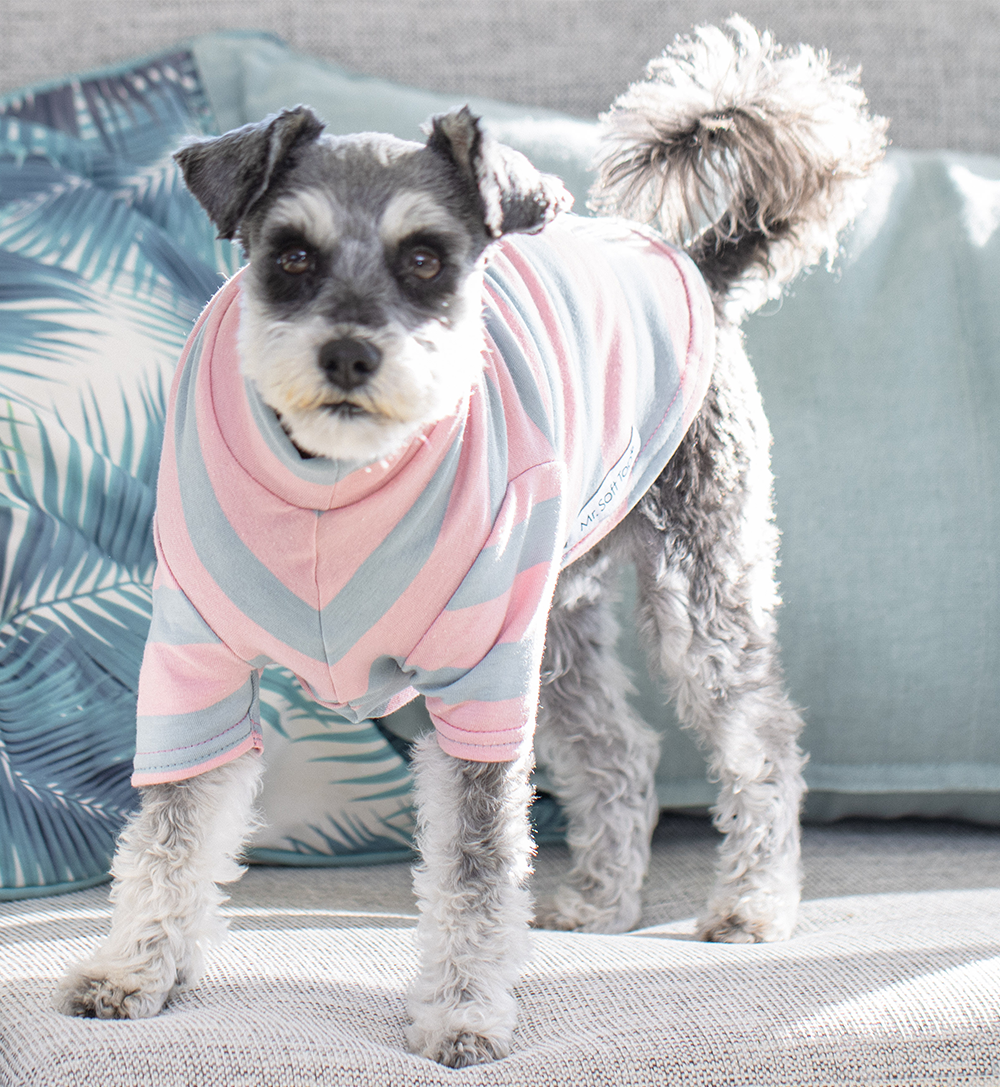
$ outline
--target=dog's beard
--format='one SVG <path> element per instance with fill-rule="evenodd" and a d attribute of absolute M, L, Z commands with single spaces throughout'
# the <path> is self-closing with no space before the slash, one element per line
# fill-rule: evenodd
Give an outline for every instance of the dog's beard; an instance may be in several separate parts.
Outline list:
<path fill-rule="evenodd" d="M 270 321 L 256 316 L 252 305 L 243 305 L 240 329 L 240 347 L 244 374 L 253 380 L 263 401 L 277 413 L 292 442 L 304 453 L 339 460 L 368 463 L 382 459 L 413 439 L 422 430 L 453 413 L 472 387 L 483 365 L 483 332 L 478 308 L 446 323 L 433 319 L 411 333 L 393 326 L 363 332 L 363 338 L 382 350 L 382 364 L 370 380 L 346 392 L 332 384 L 317 361 L 320 346 L 336 335 L 354 335 L 358 332 L 316 317 L 300 321 Z"/>

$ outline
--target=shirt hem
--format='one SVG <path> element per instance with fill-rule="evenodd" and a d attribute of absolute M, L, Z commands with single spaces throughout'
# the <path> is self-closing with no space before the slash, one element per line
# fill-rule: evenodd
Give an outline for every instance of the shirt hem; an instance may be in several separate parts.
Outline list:
<path fill-rule="evenodd" d="M 443 736 L 438 732 L 436 738 L 441 749 L 450 756 L 476 762 L 508 762 L 513 761 L 521 755 L 525 747 L 525 743 L 496 745 L 491 744 L 483 745 L 465 743 L 453 740 Z"/>
<path fill-rule="evenodd" d="M 156 784 L 168 783 L 193 778 L 236 759 L 250 750 L 263 751 L 263 739 L 261 733 L 254 731 L 235 746 L 220 754 L 193 766 L 166 770 L 137 771 L 132 774 L 131 783 L 135 788 Z"/>

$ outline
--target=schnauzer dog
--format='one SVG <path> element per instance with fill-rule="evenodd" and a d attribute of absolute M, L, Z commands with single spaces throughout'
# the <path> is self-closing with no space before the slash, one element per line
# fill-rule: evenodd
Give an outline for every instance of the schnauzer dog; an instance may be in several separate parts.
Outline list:
<path fill-rule="evenodd" d="M 793 929 L 799 894 L 800 717 L 784 691 L 775 642 L 777 532 L 772 519 L 769 432 L 739 331 L 742 319 L 836 246 L 885 147 L 885 121 L 871 117 L 855 79 L 806 46 L 784 52 L 739 19 L 675 43 L 603 119 L 607 148 L 592 201 L 604 218 L 574 218 L 563 185 L 491 138 L 466 108 L 432 119 L 425 144 L 370 134 L 331 138 L 303 106 L 177 152 L 187 185 L 225 238 L 240 238 L 250 262 L 212 301 L 189 340 L 171 395 L 157 501 L 154 615 L 140 680 L 137 773 L 142 809 L 124 830 L 113 866 L 115 907 L 109 940 L 63 982 L 58 1003 L 66 1013 L 112 1019 L 151 1016 L 200 973 L 204 947 L 221 934 L 219 882 L 235 879 L 261 769 L 257 674 L 270 661 L 292 669 L 315 698 L 357 719 L 382 715 L 422 693 L 436 728 L 415 747 L 421 971 L 410 993 L 412 1050 L 452 1067 L 508 1054 L 516 1012 L 513 994 L 531 923 L 528 771 L 536 751 L 566 812 L 573 866 L 565 886 L 534 915 L 538 926 L 617 933 L 636 925 L 656 808 L 657 738 L 630 708 L 605 586 L 620 561 L 636 565 L 639 624 L 684 725 L 697 731 L 721 788 L 714 819 L 722 835 L 718 881 L 698 926 L 702 939 L 735 942 L 785 939 Z"/>

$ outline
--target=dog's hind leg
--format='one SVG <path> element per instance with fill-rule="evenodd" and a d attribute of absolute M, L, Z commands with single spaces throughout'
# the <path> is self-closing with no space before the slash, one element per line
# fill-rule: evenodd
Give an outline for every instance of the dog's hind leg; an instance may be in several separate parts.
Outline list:
<path fill-rule="evenodd" d="M 527 954 L 531 902 L 525 883 L 530 871 L 532 847 L 528 820 L 530 760 L 526 757 L 507 763 L 479 763 L 444 754 L 432 733 L 418 742 L 413 759 L 421 863 L 414 869 L 414 885 L 421 913 L 417 934 L 421 968 L 409 994 L 413 1024 L 407 1036 L 412 1051 L 453 1068 L 504 1058 L 509 1051 L 517 1011 L 512 990 Z"/>
<path fill-rule="evenodd" d="M 107 1019 L 135 1019 L 156 1015 L 175 990 L 195 982 L 202 972 L 204 951 L 224 936 L 225 924 L 216 911 L 225 897 L 215 884 L 237 880 L 243 871 L 234 860 L 254 823 L 253 804 L 263 763 L 257 753 L 248 753 L 229 763 L 185 781 L 147 786 L 141 790 L 141 810 L 122 831 L 112 869 L 115 880 L 111 893 L 114 908 L 109 936 L 92 958 L 75 966 L 61 982 L 55 1005 L 66 1014 Z"/>
<path fill-rule="evenodd" d="M 590 552 L 561 574 L 548 622 L 536 751 L 568 819 L 567 838 L 573 862 L 565 883 L 550 902 L 542 904 L 536 915 L 537 926 L 597 932 L 623 932 L 635 926 L 641 913 L 640 891 L 648 867 L 650 838 L 658 813 L 654 776 L 659 753 L 659 737 L 634 713 L 626 697 L 632 686 L 615 652 L 617 628 L 605 583 L 611 567 L 609 555 Z"/>
<path fill-rule="evenodd" d="M 778 601 L 775 579 L 777 533 L 772 520 L 768 430 L 752 373 L 734 331 L 724 337 L 714 381 L 699 415 L 669 465 L 622 527 L 632 534 L 639 586 L 639 620 L 652 646 L 652 655 L 668 679 L 682 724 L 695 730 L 709 754 L 710 775 L 721 787 L 713 818 L 722 835 L 718 880 L 698 929 L 704 939 L 734 942 L 786 939 L 794 925 L 800 892 L 798 815 L 804 784 L 800 771 L 805 761 L 796 743 L 803 722 L 786 695 L 777 653 L 774 611 Z"/>

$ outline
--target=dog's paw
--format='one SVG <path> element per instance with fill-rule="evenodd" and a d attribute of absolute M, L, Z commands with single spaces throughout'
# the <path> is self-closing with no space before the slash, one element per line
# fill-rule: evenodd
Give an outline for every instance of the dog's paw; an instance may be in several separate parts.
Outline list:
<path fill-rule="evenodd" d="M 697 930 L 698 939 L 710 942 L 743 943 L 769 942 L 769 938 L 764 933 L 760 925 L 748 923 L 732 917 L 713 917 L 699 920 Z"/>
<path fill-rule="evenodd" d="M 741 943 L 780 942 L 789 938 L 795 925 L 798 904 L 777 903 L 772 896 L 764 896 L 761 901 L 749 896 L 732 903 L 711 903 L 707 913 L 697 921 L 697 938 L 710 942 Z"/>
<path fill-rule="evenodd" d="M 439 1032 L 427 1033 L 412 1026 L 408 1034 L 411 1051 L 447 1067 L 460 1068 L 491 1062 L 506 1057 L 510 1050 L 510 1038 L 496 1035 L 490 1036 L 469 1030 L 454 1032 Z"/>
<path fill-rule="evenodd" d="M 84 964 L 70 972 L 60 983 L 53 1002 L 57 1011 L 70 1016 L 105 1019 L 136 1019 L 154 1017 L 160 1011 L 170 995 L 172 985 L 141 971 L 109 968 L 98 964 L 90 965 Z"/>
<path fill-rule="evenodd" d="M 536 910 L 534 924 L 536 928 L 609 934 L 627 932 L 638 924 L 641 914 L 641 904 L 638 895 L 623 896 L 609 906 L 601 906 L 589 901 L 575 889 L 563 886 L 550 902 L 540 904 Z"/>

